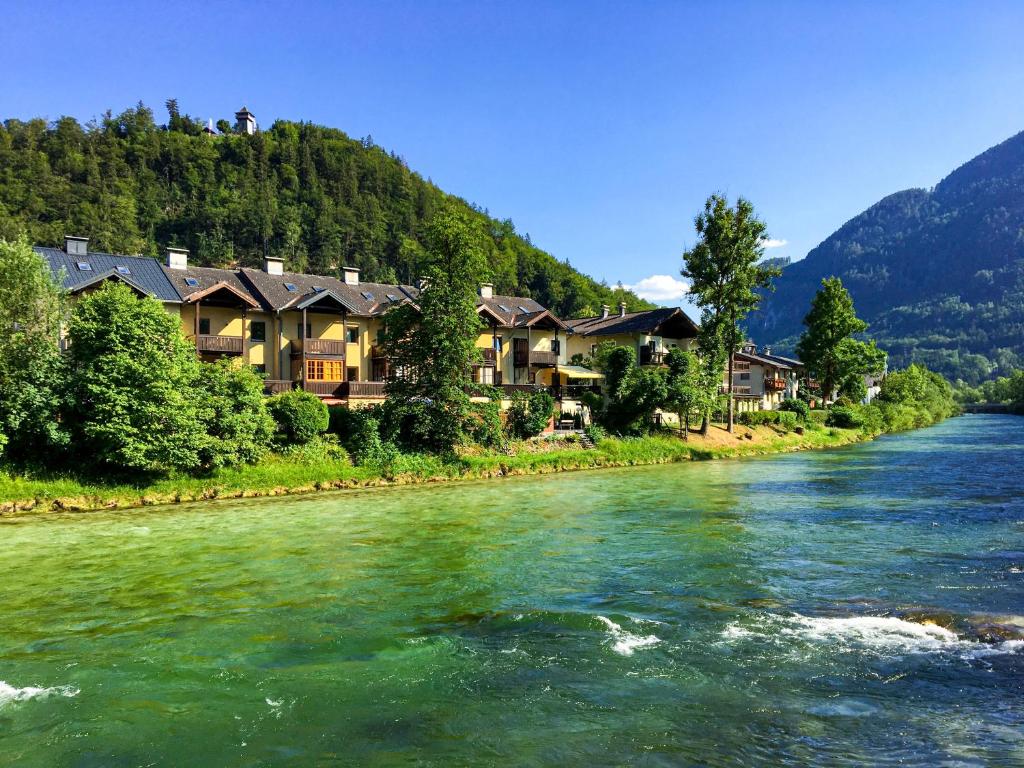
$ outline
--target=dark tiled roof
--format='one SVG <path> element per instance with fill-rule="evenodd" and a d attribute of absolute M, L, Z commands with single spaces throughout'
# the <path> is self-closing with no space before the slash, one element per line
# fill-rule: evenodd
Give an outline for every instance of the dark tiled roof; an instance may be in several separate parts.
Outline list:
<path fill-rule="evenodd" d="M 775 360 L 794 368 L 804 367 L 802 361 L 792 358 L 766 353 L 761 353 L 761 356 L 771 360 Z"/>
<path fill-rule="evenodd" d="M 515 327 L 519 325 L 525 325 L 529 318 L 545 310 L 545 308 L 537 302 L 530 298 L 499 295 L 494 295 L 489 298 L 482 298 L 478 297 L 477 302 L 478 306 L 484 306 L 496 316 L 501 318 L 501 324 L 506 327 Z"/>
<path fill-rule="evenodd" d="M 220 283 L 226 283 L 236 290 L 251 297 L 264 308 L 268 308 L 265 302 L 244 283 L 236 270 L 205 267 L 190 266 L 186 269 L 172 269 L 165 266 L 161 266 L 164 272 L 180 294 L 186 300 L 193 294 L 202 292 Z M 191 278 L 196 281 L 197 285 L 189 285 L 186 281 Z"/>
<path fill-rule="evenodd" d="M 72 291 L 96 281 L 97 277 L 109 273 L 116 274 L 130 284 L 137 286 L 160 301 L 169 302 L 180 302 L 182 298 L 165 274 L 160 264 L 154 259 L 143 256 L 131 256 L 94 252 L 90 252 L 86 255 L 69 255 L 60 249 L 48 247 L 35 247 L 35 251 L 44 257 L 55 275 L 59 274 L 63 270 L 62 286 L 67 290 Z M 78 261 L 87 263 L 93 268 L 89 271 L 83 271 L 78 268 Z M 117 267 L 126 267 L 131 274 L 122 276 L 117 271 Z"/>
<path fill-rule="evenodd" d="M 370 316 L 380 314 L 393 305 L 408 300 L 415 300 L 418 293 L 414 287 L 366 282 L 350 285 L 335 277 L 285 272 L 281 275 L 271 275 L 262 270 L 244 268 L 239 271 L 243 279 L 263 300 L 271 309 L 282 309 L 295 306 L 316 295 L 323 289 L 334 293 L 355 315 Z M 296 291 L 289 291 L 285 284 L 295 285 Z"/>
<path fill-rule="evenodd" d="M 793 366 L 789 363 L 784 362 L 780 359 L 767 357 L 756 354 L 744 352 L 736 352 L 735 359 L 762 365 L 770 366 L 782 369 L 792 370 Z"/>
<path fill-rule="evenodd" d="M 696 336 L 699 328 L 679 307 L 670 307 L 623 314 L 609 314 L 608 318 L 596 317 L 565 321 L 573 332 L 583 336 L 640 333 L 655 333 L 668 323 L 679 323 L 685 335 L 679 336 L 664 334 L 670 338 L 687 338 Z"/>

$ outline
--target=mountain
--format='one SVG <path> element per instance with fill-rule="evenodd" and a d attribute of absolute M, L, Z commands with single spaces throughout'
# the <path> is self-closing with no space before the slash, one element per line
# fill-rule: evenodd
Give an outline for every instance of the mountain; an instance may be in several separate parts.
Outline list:
<path fill-rule="evenodd" d="M 748 331 L 757 341 L 791 351 L 802 330 L 802 319 L 822 278 L 837 275 L 851 292 L 859 315 L 870 323 L 869 333 L 890 353 L 890 366 L 902 367 L 914 361 L 923 362 L 950 377 L 974 383 L 1024 365 L 1024 131 L 985 152 L 949 174 L 933 190 L 911 189 L 890 195 L 846 223 L 802 259 L 787 266 L 758 311 L 749 318 Z"/>
<path fill-rule="evenodd" d="M 176 100 L 168 100 L 168 124 L 156 125 L 152 111 L 143 105 L 82 125 L 72 118 L 20 120 L 8 119 L 0 127 L 0 237 L 13 238 L 23 231 L 37 245 L 62 245 L 65 233 L 90 237 L 90 249 L 158 256 L 167 245 L 189 247 L 194 264 L 257 266 L 266 254 L 284 257 L 290 270 L 335 275 L 343 264 L 359 267 L 366 281 L 412 282 L 416 277 L 425 226 L 440 207 L 453 203 L 471 216 L 488 260 L 496 293 L 532 297 L 566 318 L 597 313 L 601 305 L 625 301 L 631 311 L 655 307 L 630 292 L 599 283 L 537 247 L 508 220 L 493 219 L 485 211 L 447 193 L 409 169 L 402 158 L 375 145 L 371 139 L 354 140 L 338 129 L 280 119 L 264 131 L 233 130 L 227 121 L 218 121 L 218 132 L 179 111 Z"/>

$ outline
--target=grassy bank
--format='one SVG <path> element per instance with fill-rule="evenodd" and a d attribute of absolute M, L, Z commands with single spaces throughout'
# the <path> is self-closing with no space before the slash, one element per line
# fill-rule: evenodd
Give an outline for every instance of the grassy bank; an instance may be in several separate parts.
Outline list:
<path fill-rule="evenodd" d="M 446 459 L 429 455 L 403 455 L 387 469 L 360 466 L 311 452 L 270 456 L 261 463 L 221 470 L 208 477 L 176 476 L 139 482 L 104 482 L 68 474 L 25 476 L 0 471 L 0 515 L 61 510 L 79 511 L 133 507 L 222 498 L 260 497 L 313 492 L 322 490 L 537 474 L 587 469 L 728 458 L 835 447 L 866 439 L 861 429 L 809 429 L 802 435 L 765 426 L 751 427 L 738 426 L 734 435 L 715 425 L 707 438 L 692 434 L 688 442 L 670 434 L 632 439 L 606 439 L 590 449 L 566 440 L 516 444 L 509 453 L 481 451 Z"/>

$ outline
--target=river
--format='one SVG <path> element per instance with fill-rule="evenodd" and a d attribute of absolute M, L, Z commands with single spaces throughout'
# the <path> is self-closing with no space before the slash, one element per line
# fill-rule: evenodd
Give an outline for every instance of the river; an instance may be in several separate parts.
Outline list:
<path fill-rule="evenodd" d="M 1024 765 L 1024 641 L 1020 640 L 1024 609 L 1024 420 L 981 414 L 843 449 L 771 457 L 310 496 L 18 519 L 0 524 L 0 766 L 69 766 L 550 765 Z"/>

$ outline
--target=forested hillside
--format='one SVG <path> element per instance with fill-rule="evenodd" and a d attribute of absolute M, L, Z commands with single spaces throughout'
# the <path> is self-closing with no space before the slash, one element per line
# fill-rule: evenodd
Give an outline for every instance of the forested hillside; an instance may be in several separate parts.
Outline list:
<path fill-rule="evenodd" d="M 633 310 L 653 306 L 629 292 L 600 284 L 531 244 L 508 220 L 499 220 L 438 188 L 408 168 L 402 158 L 374 145 L 371 139 L 354 140 L 338 129 L 280 120 L 254 136 L 232 132 L 227 121 L 219 121 L 217 135 L 204 132 L 202 123 L 180 113 L 174 100 L 168 102 L 168 124 L 157 126 L 152 111 L 143 105 L 83 126 L 68 116 L 55 122 L 6 120 L 0 128 L 0 237 L 11 238 L 23 230 L 35 244 L 62 246 L 65 233 L 90 237 L 90 249 L 158 256 L 167 245 L 189 247 L 194 262 L 204 265 L 259 265 L 265 254 L 285 257 L 289 269 L 331 275 L 342 265 L 359 266 L 366 280 L 411 282 L 416 278 L 423 228 L 437 209 L 450 201 L 471 213 L 488 257 L 493 282 L 500 293 L 531 296 L 567 318 L 597 312 L 601 304 L 625 300 Z"/>
<path fill-rule="evenodd" d="M 890 364 L 901 367 L 913 361 L 922 362 L 952 378 L 960 377 L 973 384 L 995 375 L 1006 374 L 1024 363 L 1024 136 L 1023 132 L 976 157 L 946 177 L 932 190 L 912 189 L 890 195 L 842 226 L 803 259 L 786 267 L 774 293 L 767 296 L 760 310 L 751 317 L 748 326 L 755 340 L 791 350 L 802 328 L 801 321 L 822 278 L 837 274 L 854 297 L 858 313 L 872 324 L 869 331 L 890 353 Z"/>

